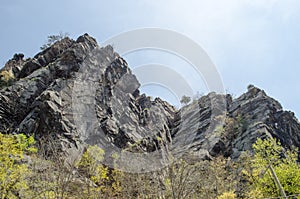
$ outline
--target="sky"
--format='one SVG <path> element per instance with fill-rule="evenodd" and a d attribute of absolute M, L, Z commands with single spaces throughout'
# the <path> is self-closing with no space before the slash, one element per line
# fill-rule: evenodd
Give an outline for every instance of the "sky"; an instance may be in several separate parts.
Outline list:
<path fill-rule="evenodd" d="M 99 43 L 117 34 L 134 29 L 149 27 L 161 28 L 175 31 L 188 37 L 199 44 L 207 53 L 217 68 L 222 78 L 224 87 L 228 93 L 238 96 L 244 92 L 250 83 L 265 90 L 267 94 L 275 98 L 283 105 L 284 109 L 294 111 L 299 118 L 300 114 L 300 94 L 298 86 L 300 82 L 300 44 L 300 1 L 296 0 L 203 0 L 164 0 L 160 1 L 150 0 L 134 0 L 118 1 L 88 0 L 84 1 L 74 0 L 54 0 L 50 1 L 36 0 L 2 0 L 0 7 L 0 23 L 1 27 L 0 48 L 0 64 L 1 68 L 16 52 L 24 53 L 26 57 L 32 57 L 39 51 L 39 47 L 45 43 L 48 35 L 66 32 L 74 39 L 83 34 L 87 33 L 96 38 Z M 157 59 L 164 64 L 173 65 L 179 70 L 185 63 L 169 55 L 162 53 L 145 51 L 126 55 L 125 58 L 133 69 L 139 65 L 157 61 Z M 155 95 L 163 95 L 163 91 L 145 84 L 143 91 Z M 206 92 L 203 82 L 199 81 L 198 85 L 192 82 L 194 91 Z M 162 97 L 172 102 L 171 96 L 166 95 Z"/>

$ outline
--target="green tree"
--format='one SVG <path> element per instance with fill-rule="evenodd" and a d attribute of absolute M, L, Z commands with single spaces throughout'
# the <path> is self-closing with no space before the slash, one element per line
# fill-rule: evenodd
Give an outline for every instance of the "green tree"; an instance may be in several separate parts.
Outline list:
<path fill-rule="evenodd" d="M 254 157 L 251 163 L 252 171 L 246 174 L 250 177 L 252 185 L 252 192 L 263 197 L 277 197 L 285 195 L 295 195 L 300 194 L 300 167 L 297 161 L 298 156 L 296 148 L 289 150 L 284 149 L 279 142 L 274 139 L 269 138 L 264 140 L 260 139 L 259 138 L 253 146 L 254 153 Z"/>
<path fill-rule="evenodd" d="M 28 186 L 27 179 L 29 175 L 30 171 L 27 164 L 23 163 L 25 153 L 32 153 L 36 152 L 36 148 L 32 147 L 34 143 L 33 137 L 27 138 L 24 134 L 14 135 L 7 135 L 0 133 L 0 195 L 2 199 L 9 198 L 11 199 L 16 198 L 28 198 L 29 187 Z"/>
<path fill-rule="evenodd" d="M 82 156 L 78 164 L 77 165 L 79 170 L 86 178 L 86 189 L 84 189 L 85 195 L 89 198 L 94 198 L 114 196 L 118 195 L 121 189 L 119 181 L 117 179 L 121 175 L 119 171 L 115 170 L 111 170 L 107 167 L 102 164 L 103 159 L 105 154 L 104 150 L 95 145 L 96 146 L 89 146 Z"/>
<path fill-rule="evenodd" d="M 47 41 L 48 42 L 41 47 L 39 48 L 42 50 L 44 50 L 51 46 L 56 42 L 61 40 L 69 36 L 69 34 L 67 33 L 63 33 L 61 32 L 57 35 L 49 35 Z"/>

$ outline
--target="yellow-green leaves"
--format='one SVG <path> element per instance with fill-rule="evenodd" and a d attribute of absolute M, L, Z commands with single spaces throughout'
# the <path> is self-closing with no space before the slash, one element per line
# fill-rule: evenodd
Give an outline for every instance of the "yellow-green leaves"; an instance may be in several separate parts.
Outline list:
<path fill-rule="evenodd" d="M 86 151 L 82 156 L 80 161 L 78 164 L 79 168 L 83 171 L 89 176 L 92 176 L 96 174 L 97 170 L 99 171 L 100 168 L 98 168 L 102 161 L 104 157 L 104 150 L 103 150 L 96 146 L 89 146 Z"/>
<path fill-rule="evenodd" d="M 30 171 L 27 165 L 23 163 L 24 154 L 28 152 L 32 153 L 37 151 L 32 145 L 34 143 L 34 139 L 32 137 L 28 138 L 24 135 L 20 134 L 21 135 L 7 135 L 0 133 L 0 195 L 2 199 L 7 198 L 17 198 L 17 195 L 25 196 L 28 189 L 26 179 L 29 175 Z"/>
<path fill-rule="evenodd" d="M 85 191 L 88 196 L 98 196 L 95 198 L 105 195 L 115 196 L 119 193 L 121 189 L 121 185 L 117 179 L 121 176 L 120 172 L 116 170 L 109 170 L 109 168 L 103 165 L 102 162 L 104 158 L 104 154 L 105 154 L 104 150 L 96 146 L 89 146 L 82 156 L 82 157 L 77 165 L 79 169 L 88 179 L 87 185 Z"/>
<path fill-rule="evenodd" d="M 12 72 L 10 71 L 3 70 L 5 71 L 1 71 L 0 74 L 1 80 L 5 81 L 6 82 L 7 82 L 12 79 L 14 78 L 14 76 Z"/>
<path fill-rule="evenodd" d="M 218 197 L 217 199 L 235 199 L 236 198 L 236 194 L 232 191 L 228 191 L 230 192 L 225 192 L 219 196 Z"/>
<path fill-rule="evenodd" d="M 280 192 L 280 188 L 275 180 L 274 173 L 271 172 L 271 167 L 272 167 L 286 195 L 300 194 L 300 166 L 297 162 L 297 149 L 286 150 L 281 146 L 280 142 L 273 139 L 258 139 L 253 146 L 254 152 L 254 158 L 251 162 L 252 168 L 253 168 L 252 173 L 253 183 L 255 192 L 262 194 L 265 197 L 272 197 L 281 196 Z"/>
<path fill-rule="evenodd" d="M 14 78 L 14 76 L 12 72 L 13 71 L 8 71 L 4 70 L 0 72 L 0 89 L 3 86 L 7 86 L 11 85 L 12 82 Z"/>

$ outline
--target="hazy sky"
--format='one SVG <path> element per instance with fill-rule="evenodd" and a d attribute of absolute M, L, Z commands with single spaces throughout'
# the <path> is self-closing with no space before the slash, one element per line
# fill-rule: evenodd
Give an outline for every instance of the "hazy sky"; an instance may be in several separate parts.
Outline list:
<path fill-rule="evenodd" d="M 281 102 L 285 109 L 294 111 L 300 117 L 300 94 L 298 86 L 300 82 L 300 0 L 211 0 L 207 1 L 195 0 L 165 0 L 159 1 L 151 0 L 131 0 L 121 1 L 111 0 L 107 1 L 99 0 L 88 1 L 70 0 L 61 1 L 55 0 L 50 1 L 34 0 L 2 0 L 0 7 L 0 22 L 1 26 L 0 49 L 0 62 L 1 66 L 17 52 L 22 52 L 27 57 L 31 57 L 39 51 L 39 47 L 45 42 L 48 35 L 67 31 L 73 39 L 86 32 L 93 36 L 100 42 L 118 33 L 138 28 L 149 27 L 167 28 L 183 34 L 197 42 L 208 54 L 217 67 L 223 79 L 225 89 L 237 96 L 246 91 L 247 85 L 251 83 L 265 90 L 268 94 Z M 144 60 L 134 60 L 135 58 L 144 56 L 128 56 L 129 63 L 134 65 L 141 64 Z M 156 56 L 145 55 L 145 62 L 155 58 Z"/>

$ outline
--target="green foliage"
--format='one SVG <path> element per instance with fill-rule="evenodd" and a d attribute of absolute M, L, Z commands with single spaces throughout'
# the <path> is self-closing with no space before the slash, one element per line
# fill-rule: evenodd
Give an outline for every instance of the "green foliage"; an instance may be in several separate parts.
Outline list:
<path fill-rule="evenodd" d="M 69 34 L 67 33 L 63 33 L 61 32 L 57 35 L 52 35 L 48 36 L 47 43 L 45 44 L 41 47 L 39 48 L 42 50 L 44 50 L 51 46 L 56 42 L 61 40 L 69 36 Z"/>
<path fill-rule="evenodd" d="M 270 169 L 272 167 L 284 190 L 287 195 L 300 194 L 300 169 L 297 160 L 297 149 L 285 150 L 280 143 L 272 139 L 258 139 L 253 146 L 254 156 L 242 155 L 239 162 L 234 162 L 221 156 L 209 161 L 194 161 L 188 158 L 175 161 L 167 167 L 160 170 L 143 174 L 131 174 L 108 168 L 102 164 L 104 159 L 105 151 L 97 146 L 89 146 L 76 164 L 66 166 L 63 160 L 57 154 L 57 159 L 45 160 L 34 155 L 37 150 L 33 147 L 34 141 L 33 137 L 28 137 L 24 135 L 5 135 L 0 133 L 0 195 L 2 199 L 11 198 L 37 198 L 52 199 L 77 198 L 81 199 L 112 198 L 200 198 L 214 198 L 222 199 L 251 198 L 259 199 L 281 196 L 278 185 L 274 182 L 274 177 Z M 24 162 L 25 154 L 30 155 L 30 164 Z M 222 128 L 215 130 L 219 133 L 226 134 L 227 129 Z M 118 154 L 111 154 L 114 160 L 119 159 Z M 235 122 L 229 122 L 233 128 L 235 132 Z"/>
<path fill-rule="evenodd" d="M 30 170 L 26 164 L 22 162 L 24 158 L 24 154 L 26 153 L 28 154 L 36 152 L 36 149 L 33 147 L 34 141 L 33 137 L 29 137 L 29 138 L 22 134 L 16 135 L 7 135 L 0 133 L 0 195 L 2 199 L 7 198 L 19 198 L 20 194 L 25 199 L 27 194 L 28 196 L 29 188 L 26 180 L 30 173 Z"/>
<path fill-rule="evenodd" d="M 280 183 L 284 190 L 287 195 L 300 194 L 300 167 L 297 161 L 297 149 L 286 150 L 282 147 L 280 143 L 273 139 L 265 139 L 267 140 L 258 139 L 253 146 L 254 152 L 254 157 L 250 164 L 252 168 L 251 173 L 246 173 L 252 180 L 253 186 L 252 191 L 261 196 L 266 197 L 276 197 L 281 196 L 278 185 L 277 185 L 273 175 L 270 167 L 272 167 Z"/>
<path fill-rule="evenodd" d="M 217 199 L 235 199 L 236 197 L 235 193 L 232 191 L 228 191 L 230 192 L 225 192 L 219 196 L 218 197 Z"/>
<path fill-rule="evenodd" d="M 248 124 L 244 117 L 240 115 L 238 115 L 237 118 L 237 122 L 239 127 L 242 132 L 246 131 L 248 127 Z"/>
<path fill-rule="evenodd" d="M 217 126 L 214 130 L 214 134 L 218 136 L 223 136 L 225 133 L 225 128 L 224 127 L 219 125 L 220 126 Z"/>
<path fill-rule="evenodd" d="M 12 72 L 10 71 L 9 71 L 4 70 L 0 72 L 0 88 L 10 86 L 12 83 L 15 77 L 14 76 Z"/>
<path fill-rule="evenodd" d="M 109 170 L 109 168 L 103 165 L 102 162 L 104 158 L 104 154 L 105 154 L 104 150 L 95 145 L 96 146 L 89 146 L 85 152 L 82 156 L 78 164 L 77 165 L 79 169 L 89 180 L 86 185 L 85 193 L 89 197 L 93 196 L 97 198 L 104 195 L 116 195 L 121 191 L 120 183 L 117 179 L 122 174 L 116 170 Z"/>
<path fill-rule="evenodd" d="M 103 149 L 101 149 L 95 145 L 96 146 L 89 146 L 82 156 L 80 161 L 78 164 L 79 168 L 85 172 L 88 176 L 93 176 L 104 157 L 104 153 L 105 153 Z"/>

